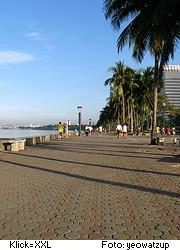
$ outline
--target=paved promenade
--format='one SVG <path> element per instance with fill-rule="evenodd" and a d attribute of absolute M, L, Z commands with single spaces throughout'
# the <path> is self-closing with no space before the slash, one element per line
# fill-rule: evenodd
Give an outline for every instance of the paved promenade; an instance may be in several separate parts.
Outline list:
<path fill-rule="evenodd" d="M 171 147 L 153 146 L 148 145 L 149 139 L 141 137 L 131 137 L 118 139 L 112 136 L 105 135 L 101 136 L 96 135 L 88 137 L 75 137 L 32 147 L 26 147 L 25 151 L 15 153 L 5 152 L 0 154 L 0 239 L 117 239 L 180 239 L 179 217 L 180 213 L 180 184 L 179 180 L 180 168 L 180 147 L 176 145 Z"/>

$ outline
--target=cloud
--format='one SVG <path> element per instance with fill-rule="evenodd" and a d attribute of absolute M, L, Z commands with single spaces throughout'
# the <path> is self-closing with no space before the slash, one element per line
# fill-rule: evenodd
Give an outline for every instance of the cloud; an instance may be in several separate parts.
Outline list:
<path fill-rule="evenodd" d="M 31 33 L 27 33 L 26 36 L 34 40 L 42 40 L 42 36 L 41 33 L 37 32 L 29 32 Z"/>
<path fill-rule="evenodd" d="M 20 52 L 16 51 L 0 51 L 0 64 L 17 64 L 25 62 L 32 61 L 35 59 L 35 56 L 31 54 L 27 53 Z"/>

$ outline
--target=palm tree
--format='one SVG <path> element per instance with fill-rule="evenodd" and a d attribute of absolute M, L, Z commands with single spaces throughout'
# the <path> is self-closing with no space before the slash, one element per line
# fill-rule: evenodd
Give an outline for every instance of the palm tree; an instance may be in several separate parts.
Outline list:
<path fill-rule="evenodd" d="M 123 62 L 117 62 L 114 67 L 110 67 L 109 66 L 108 71 L 113 73 L 112 77 L 106 80 L 105 82 L 105 86 L 109 84 L 114 94 L 112 97 L 112 101 L 118 104 L 122 104 L 122 123 L 125 123 L 125 105 L 124 92 L 124 88 L 126 72 L 126 67 Z M 119 123 L 120 115 L 120 105 L 119 108 L 118 121 Z"/>
<path fill-rule="evenodd" d="M 134 123 L 133 114 L 135 110 L 135 101 L 136 97 L 135 92 L 136 94 L 136 89 L 139 88 L 139 76 L 136 72 L 135 70 L 129 69 L 127 73 L 128 79 L 127 84 L 128 82 L 128 88 L 126 92 L 127 92 L 127 100 L 129 104 L 130 114 L 130 119 L 127 120 L 130 120 L 130 123 L 131 133 L 134 134 Z M 128 113 L 128 118 L 129 118 L 129 114 Z"/>
<path fill-rule="evenodd" d="M 108 124 L 108 128 L 110 131 L 111 126 L 114 122 L 116 120 L 115 115 L 116 113 L 114 107 L 110 101 L 103 109 L 100 113 L 100 116 L 98 121 L 96 125 L 97 126 L 103 125 L 105 128 Z"/>
<path fill-rule="evenodd" d="M 175 0 L 171 1 L 167 0 L 141 0 L 137 1 L 123 0 L 104 0 L 105 18 L 110 18 L 113 26 L 119 30 L 122 24 L 129 19 L 130 21 L 121 33 L 117 41 L 118 51 L 120 51 L 128 42 L 129 47 L 133 46 L 133 55 L 140 63 L 144 57 L 145 53 L 148 49 L 154 58 L 154 70 L 153 93 L 153 126 L 151 136 L 151 144 L 155 136 L 157 107 L 157 99 L 159 82 L 162 72 L 163 65 L 168 62 L 169 58 L 174 56 L 174 52 L 180 38 L 180 0 Z"/>

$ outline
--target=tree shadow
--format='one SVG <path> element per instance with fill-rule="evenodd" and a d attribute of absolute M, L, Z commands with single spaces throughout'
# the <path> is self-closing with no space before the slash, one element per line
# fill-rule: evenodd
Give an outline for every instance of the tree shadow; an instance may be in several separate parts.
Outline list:
<path fill-rule="evenodd" d="M 44 149 L 46 148 L 54 150 L 68 152 L 81 153 L 85 154 L 100 155 L 121 157 L 131 158 L 144 159 L 154 159 L 156 160 L 160 158 L 150 156 L 148 157 L 144 156 L 140 156 L 130 155 L 130 152 L 122 151 L 117 151 L 116 150 L 117 154 L 105 153 L 92 152 L 94 150 L 95 151 L 97 151 L 97 149 L 90 149 L 86 148 L 85 150 L 92 150 L 92 151 L 84 151 L 76 150 L 77 146 L 76 148 L 75 146 L 75 150 L 70 148 L 71 147 L 65 147 L 65 148 L 57 146 L 38 145 L 37 147 Z M 98 151 L 103 151 L 105 150 L 100 150 L 98 149 Z M 132 153 L 137 154 L 136 152 L 132 152 Z M 81 147 L 80 149 L 82 149 Z M 114 152 L 113 150 L 112 152 Z M 120 154 L 121 153 L 123 154 Z"/>
<path fill-rule="evenodd" d="M 178 164 L 179 163 L 180 165 L 180 158 L 178 157 L 172 157 L 174 158 L 170 157 L 163 157 L 159 159 L 158 162 L 161 162 L 174 163 L 172 164 L 177 163 Z"/>
<path fill-rule="evenodd" d="M 180 196 L 178 193 L 169 191 L 152 188 L 148 187 L 135 185 L 131 184 L 114 182 L 115 181 L 104 180 L 96 178 L 85 176 L 75 174 L 62 171 L 39 167 L 29 165 L 15 162 L 4 160 L 0 160 L 0 162 L 8 163 L 9 164 L 19 166 L 17 167 L 22 167 L 30 169 L 37 170 L 49 173 L 62 175 L 65 176 L 78 179 L 80 180 L 84 180 L 89 182 L 93 182 L 97 183 L 102 184 L 119 187 L 143 192 L 161 195 L 164 196 L 166 196 L 174 198 L 180 198 Z"/>
<path fill-rule="evenodd" d="M 108 149 L 101 149 L 104 147 L 115 148 L 119 149 L 120 148 L 135 149 L 135 147 L 128 144 L 128 146 L 123 143 L 118 143 L 117 146 L 113 144 L 107 144 L 85 143 L 79 143 L 79 140 L 78 143 L 73 143 L 69 142 L 67 143 L 63 141 L 62 143 L 59 143 L 55 141 L 53 141 L 53 143 L 46 143 L 43 145 L 48 145 L 52 146 L 55 145 L 60 146 L 67 147 L 71 146 L 72 148 L 72 145 L 78 148 L 88 149 L 88 148 L 96 150 L 94 149 L 96 149 L 99 151 L 117 152 L 121 152 L 121 151 L 116 151 Z M 161 149 L 159 145 L 157 149 L 157 145 L 148 145 L 150 146 L 140 145 L 134 144 L 138 150 L 152 149 L 161 150 L 162 150 L 162 147 Z M 144 154 L 148 154 L 148 155 L 152 154 L 153 155 L 163 155 L 165 154 L 150 152 L 145 152 L 129 151 L 128 149 L 128 152 L 127 151 L 123 151 L 122 152 L 131 153 Z M 89 148 L 92 146 L 94 148 Z"/>
<path fill-rule="evenodd" d="M 46 160 L 59 162 L 64 163 L 74 164 L 86 166 L 86 165 L 89 166 L 101 168 L 113 169 L 127 171 L 140 173 L 153 174 L 169 176 L 179 177 L 180 175 L 175 173 L 170 173 L 155 171 L 140 169 L 134 169 L 122 167 L 118 167 L 106 165 L 96 164 L 84 162 L 73 161 L 67 160 L 63 160 L 47 157 L 42 156 L 32 155 L 21 153 L 17 153 L 13 152 L 8 154 L 14 155 L 14 154 L 23 156 L 31 158 L 34 158 Z"/>
<path fill-rule="evenodd" d="M 127 150 L 129 151 L 114 150 L 106 149 L 102 149 L 102 146 L 100 150 L 99 147 L 92 147 L 94 148 L 88 146 L 85 144 L 82 145 L 82 144 L 73 147 L 72 145 L 60 144 L 51 144 L 47 143 L 43 145 L 38 145 L 38 147 L 42 147 L 46 146 L 45 147 L 49 146 L 49 149 L 53 149 L 55 148 L 60 150 L 66 148 L 77 149 L 90 150 L 95 151 L 97 150 L 101 152 L 112 152 L 116 153 L 137 154 L 154 155 L 160 155 L 164 156 L 165 154 L 149 152 L 145 152 L 131 151 Z M 171 154 L 167 154 L 165 155 L 171 156 Z M 115 147 L 118 148 L 116 149 L 121 148 L 121 147 Z M 123 145 L 122 146 L 122 148 L 124 148 Z M 153 159 L 157 159 L 159 158 L 155 158 Z M 142 147 L 141 149 L 143 150 Z M 114 156 L 116 156 L 115 154 Z M 83 146 L 80 146 L 81 145 Z"/>

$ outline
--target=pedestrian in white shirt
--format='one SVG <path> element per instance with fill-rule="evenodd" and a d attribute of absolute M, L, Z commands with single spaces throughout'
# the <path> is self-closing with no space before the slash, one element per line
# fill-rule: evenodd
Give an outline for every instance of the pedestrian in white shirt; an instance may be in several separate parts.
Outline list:
<path fill-rule="evenodd" d="M 119 123 L 116 128 L 118 138 L 119 138 L 122 132 L 122 127 Z"/>
<path fill-rule="evenodd" d="M 89 130 L 89 126 L 85 126 L 85 132 L 86 136 L 88 136 L 90 131 Z"/>
<path fill-rule="evenodd" d="M 123 135 L 123 136 L 127 136 L 127 126 L 128 125 L 124 124 L 122 129 Z"/>
<path fill-rule="evenodd" d="M 99 134 L 102 134 L 103 129 L 101 125 L 99 128 Z"/>

